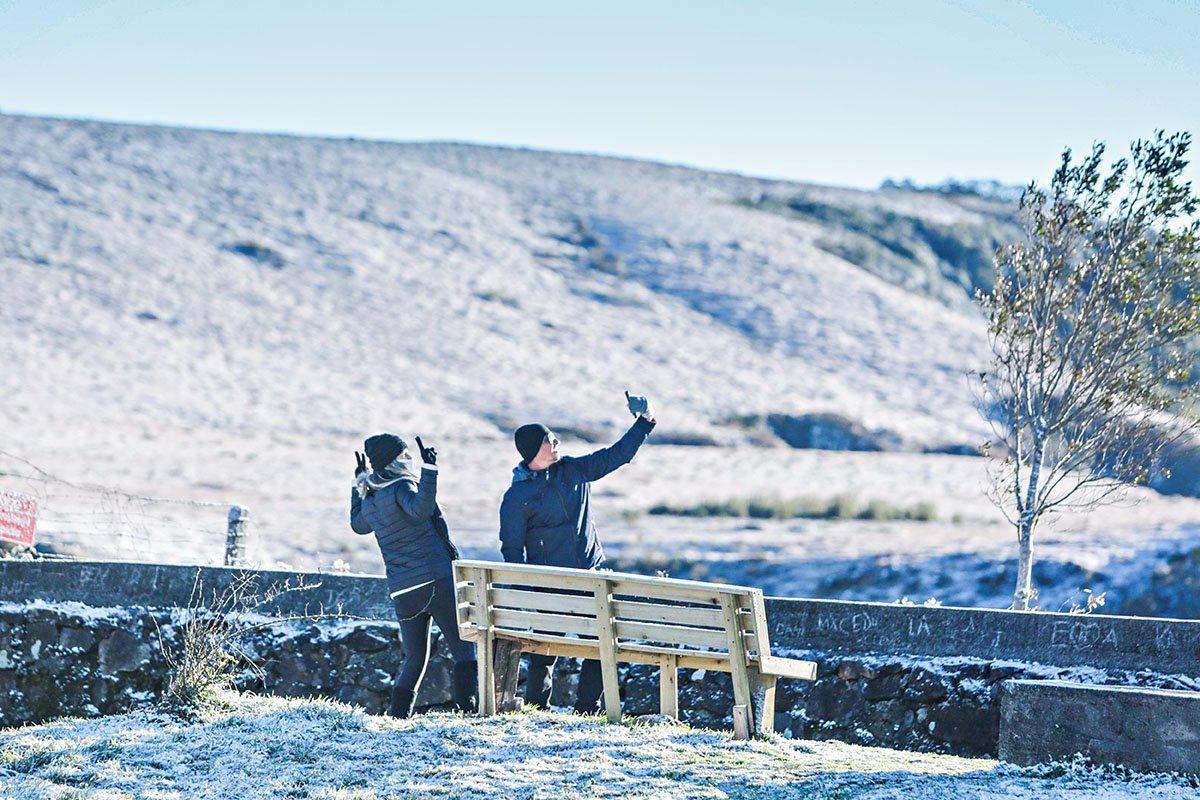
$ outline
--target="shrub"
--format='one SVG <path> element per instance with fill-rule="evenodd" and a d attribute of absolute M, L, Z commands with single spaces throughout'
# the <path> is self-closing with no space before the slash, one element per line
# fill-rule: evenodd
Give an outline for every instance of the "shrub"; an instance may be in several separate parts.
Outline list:
<path fill-rule="evenodd" d="M 270 247 L 253 241 L 243 240 L 230 245 L 228 249 L 232 252 L 246 257 L 277 270 L 282 270 L 287 263 L 282 254 Z"/>
<path fill-rule="evenodd" d="M 830 507 L 829 517 L 835 519 L 853 519 L 859 516 L 859 504 L 857 498 L 852 495 L 845 494 L 841 494 L 834 497 Z"/>
<path fill-rule="evenodd" d="M 626 265 L 622 256 L 609 252 L 603 237 L 590 226 L 589 222 L 577 217 L 572 220 L 572 230 L 568 234 L 556 237 L 560 240 L 579 248 L 583 251 L 578 261 L 591 269 L 622 278 L 626 272 Z"/>
<path fill-rule="evenodd" d="M 244 663 L 257 670 L 252 660 L 237 644 L 242 637 L 282 622 L 295 621 L 315 621 L 342 615 L 324 613 L 280 616 L 262 621 L 260 612 L 285 593 L 311 588 L 302 582 L 293 587 L 288 581 L 258 588 L 259 576 L 252 572 L 238 572 L 224 591 L 213 590 L 207 594 L 198 569 L 188 606 L 182 613 L 184 621 L 179 628 L 173 647 L 168 646 L 159 631 L 160 649 L 168 666 L 168 684 L 158 703 L 166 712 L 190 719 L 221 705 L 220 693 L 233 685 L 237 667 Z M 259 621 L 247 622 L 251 614 Z"/>
<path fill-rule="evenodd" d="M 476 297 L 487 302 L 496 302 L 514 309 L 520 308 L 520 303 L 516 298 L 501 292 L 493 290 L 488 290 L 482 292 L 476 293 Z"/>
<path fill-rule="evenodd" d="M 919 502 L 911 506 L 897 506 L 882 500 L 872 499 L 864 504 L 854 494 L 840 494 L 829 499 L 809 496 L 788 499 L 766 496 L 703 501 L 692 506 L 655 505 L 646 512 L 651 515 L 665 515 L 700 518 L 741 518 L 787 520 L 794 519 L 861 520 L 884 521 L 902 520 L 932 521 L 937 519 L 936 508 L 932 502 Z"/>

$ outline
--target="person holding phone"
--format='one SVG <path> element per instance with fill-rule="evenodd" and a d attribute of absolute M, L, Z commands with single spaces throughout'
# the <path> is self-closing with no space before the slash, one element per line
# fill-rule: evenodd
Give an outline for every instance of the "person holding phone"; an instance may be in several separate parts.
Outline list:
<path fill-rule="evenodd" d="M 415 438 L 422 460 L 419 478 L 414 468 L 414 460 L 404 439 L 386 432 L 364 440 L 365 457 L 356 451 L 355 481 L 351 496 L 350 527 L 359 535 L 375 534 L 384 561 L 388 585 L 400 625 L 403 661 L 392 690 L 389 714 L 402 719 L 411 715 L 417 690 L 426 670 L 431 648 L 431 622 L 436 622 L 454 659 L 453 686 L 454 703 L 467 714 L 476 710 L 477 668 L 474 645 L 459 638 L 452 561 L 459 556 L 436 498 L 438 474 L 436 450 Z"/>
<path fill-rule="evenodd" d="M 586 569 L 597 569 L 605 560 L 590 508 L 590 484 L 631 461 L 657 423 L 651 405 L 645 397 L 626 394 L 627 404 L 636 421 L 614 445 L 580 457 L 561 456 L 558 439 L 547 426 L 536 423 L 521 426 L 514 432 L 514 442 L 522 459 L 513 471 L 512 483 L 505 494 L 500 507 L 500 536 L 502 556 L 508 562 Z M 555 657 L 529 653 L 524 701 L 544 708 L 549 706 Z M 578 713 L 597 713 L 603 689 L 599 662 L 588 658 L 582 664 L 575 708 Z"/>

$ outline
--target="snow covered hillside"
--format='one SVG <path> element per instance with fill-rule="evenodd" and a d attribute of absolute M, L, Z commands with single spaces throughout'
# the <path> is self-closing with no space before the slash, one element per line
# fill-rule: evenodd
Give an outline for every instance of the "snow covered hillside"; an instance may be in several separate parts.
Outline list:
<path fill-rule="evenodd" d="M 516 424 L 539 419 L 558 429 L 570 454 L 610 441 L 628 424 L 622 390 L 646 393 L 658 407 L 660 425 L 636 463 L 597 486 L 597 506 L 610 552 L 629 558 L 762 552 L 819 561 L 969 552 L 1007 558 L 1009 536 L 985 498 L 983 460 L 921 452 L 970 448 L 989 434 L 975 409 L 968 373 L 989 362 L 984 330 L 966 297 L 986 275 L 987 252 L 1011 230 L 1012 205 L 978 196 L 895 190 L 867 192 L 751 178 L 627 160 L 450 144 L 401 144 L 228 133 L 0 115 L 0 488 L 34 495 L 40 502 L 39 538 L 62 551 L 113 557 L 219 562 L 229 504 L 251 508 L 251 558 L 324 568 L 340 557 L 359 569 L 379 570 L 374 541 L 349 532 L 347 510 L 353 451 L 371 433 L 419 434 L 440 449 L 443 506 L 465 551 L 488 558 L 496 547 L 496 511 L 516 457 L 509 436 Z M 756 535 L 739 524 L 638 516 L 653 505 L 761 495 L 831 497 L 839 492 L 906 505 L 921 501 L 937 506 L 937 523 L 769 525 Z M 832 412 L 906 452 L 867 454 L 792 450 L 761 428 L 764 417 Z M 1077 521 L 1063 549 L 1131 540 L 1131 529 L 1166 525 L 1165 538 L 1186 538 L 1200 503 L 1145 494 L 1139 512 Z"/>
<path fill-rule="evenodd" d="M 730 417 L 833 410 L 867 426 L 895 432 L 909 448 L 978 442 L 984 435 L 964 374 L 987 359 L 981 324 L 972 314 L 904 289 L 831 254 L 827 239 L 848 240 L 847 226 L 757 206 L 777 198 L 966 227 L 1007 213 L 1001 204 L 912 192 L 871 193 L 768 181 L 625 160 L 446 144 L 399 144 L 223 133 L 0 115 L 0 337 L 6 345 L 0 379 L 2 449 L 74 479 L 119 486 L 126 468 L 146 494 L 165 495 L 164 478 L 235 498 L 251 474 L 261 486 L 313 485 L 345 487 L 325 452 L 348 453 L 365 435 L 383 428 L 452 443 L 447 452 L 502 443 L 513 425 L 536 418 L 595 439 L 616 434 L 623 423 L 620 392 L 628 387 L 652 396 L 664 420 L 658 438 L 703 436 L 725 443 L 746 439 Z"/>
<path fill-rule="evenodd" d="M 610 427 L 614 392 L 631 385 L 653 396 L 679 430 L 703 430 L 729 415 L 825 409 L 898 431 L 918 444 L 973 441 L 982 433 L 963 375 L 987 358 L 978 320 L 885 282 L 817 246 L 827 226 L 739 205 L 748 198 L 799 193 L 839 207 L 865 205 L 951 223 L 986 219 L 969 204 L 914 192 L 868 193 L 777 183 L 630 161 L 444 144 L 406 145 L 236 134 L 1 116 L 0 126 L 0 257 L 5 293 L 1 331 L 10 351 L 2 380 L 6 416 L 15 421 L 87 415 L 94 421 L 146 420 L 304 433 L 333 430 L 354 433 L 396 424 L 437 434 L 500 435 L 494 421 L 538 416 L 589 427 Z"/>
<path fill-rule="evenodd" d="M 378 798 L 643 798 L 651 800 L 842 797 L 917 800 L 951 798 L 1174 798 L 1194 797 L 1195 789 L 1186 779 L 1166 776 L 1130 777 L 1073 764 L 1020 769 L 989 760 L 886 750 L 831 742 L 772 740 L 738 743 L 728 734 L 694 730 L 682 725 L 604 724 L 602 719 L 533 712 L 482 719 L 436 713 L 401 721 L 371 715 L 333 702 L 246 697 L 234 698 L 235 708 L 194 725 L 146 712 L 86 720 L 67 720 L 0 732 L 0 797 L 41 798 L 88 796 L 111 798 L 313 798 L 371 800 Z"/>

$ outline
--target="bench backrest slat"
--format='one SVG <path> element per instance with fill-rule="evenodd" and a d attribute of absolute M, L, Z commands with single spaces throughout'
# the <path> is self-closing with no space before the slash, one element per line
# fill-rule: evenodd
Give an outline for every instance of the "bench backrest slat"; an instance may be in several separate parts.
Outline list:
<path fill-rule="evenodd" d="M 535 587 L 555 590 L 568 589 L 591 592 L 594 587 L 593 579 L 580 575 L 549 572 L 542 574 L 526 569 L 519 569 L 522 565 L 507 565 L 500 563 L 486 568 L 493 583 L 517 587 Z M 471 564 L 487 562 L 466 562 Z"/>
<path fill-rule="evenodd" d="M 666 643 L 690 646 L 699 648 L 703 647 L 725 649 L 729 643 L 726 631 L 649 623 L 618 621 L 615 626 L 618 639 L 621 643 L 628 640 Z"/>
<path fill-rule="evenodd" d="M 658 599 L 680 602 L 689 602 L 718 607 L 722 594 L 734 592 L 723 592 L 714 585 L 684 586 L 676 588 L 669 585 L 644 583 L 622 579 L 614 579 L 612 583 L 614 596 L 631 599 L 638 598 Z"/>
<path fill-rule="evenodd" d="M 577 594 L 569 595 L 540 591 L 533 591 L 493 586 L 491 593 L 493 607 L 503 607 L 531 611 L 578 614 L 595 617 L 595 603 L 593 594 Z"/>
<path fill-rule="evenodd" d="M 617 600 L 614 604 L 614 612 L 619 620 L 643 622 L 658 622 L 697 627 L 708 627 L 722 630 L 724 626 L 723 614 L 717 606 L 710 607 L 671 605 L 630 600 Z"/>
<path fill-rule="evenodd" d="M 596 636 L 598 632 L 598 623 L 595 617 L 576 616 L 539 612 L 531 612 L 493 607 L 491 614 L 493 624 L 499 627 L 520 630 L 536 630 L 542 632 Z"/>

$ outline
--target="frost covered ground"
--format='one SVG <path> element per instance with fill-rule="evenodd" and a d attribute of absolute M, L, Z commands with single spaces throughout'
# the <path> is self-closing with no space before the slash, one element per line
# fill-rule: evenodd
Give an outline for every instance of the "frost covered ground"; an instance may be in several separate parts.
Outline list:
<path fill-rule="evenodd" d="M 1012 556 L 1012 536 L 985 497 L 982 459 L 939 455 L 832 453 L 763 446 L 727 419 L 743 414 L 837 412 L 867 427 L 893 430 L 911 450 L 978 443 L 990 433 L 975 410 L 968 375 L 989 359 L 980 318 L 882 279 L 829 252 L 823 224 L 745 207 L 765 193 L 951 225 L 974 225 L 996 213 L 995 204 L 928 193 L 853 191 L 617 159 L 449 144 L 404 144 L 226 133 L 0 115 L 0 487 L 40 500 L 39 540 L 66 552 L 102 557 L 219 563 L 229 505 L 249 507 L 252 560 L 324 570 L 340 559 L 357 570 L 380 571 L 374 541 L 351 534 L 346 517 L 354 448 L 379 429 L 426 437 L 441 452 L 443 505 L 462 549 L 485 558 L 496 552 L 496 511 L 517 457 L 508 438 L 513 425 L 535 419 L 610 441 L 627 425 L 622 390 L 647 393 L 659 409 L 658 438 L 707 436 L 722 446 L 650 445 L 633 464 L 595 487 L 602 541 L 616 557 L 766 564 L 773 593 L 993 602 L 976 574 Z M 1140 492 L 1134 507 L 1066 518 L 1040 542 L 1041 554 L 1119 570 L 1195 540 L 1200 503 Z M 932 501 L 940 519 L 933 523 L 747 523 L 638 516 L 650 506 L 759 495 L 831 497 L 840 492 L 902 505 Z M 898 570 L 892 580 L 857 581 L 879 562 L 924 567 L 930 582 Z M 599 446 L 567 440 L 571 454 Z"/>
<path fill-rule="evenodd" d="M 910 800 L 929 798 L 1100 798 L 1192 798 L 1197 790 L 1187 779 L 1165 776 L 1127 776 L 1074 764 L 1021 769 L 985 760 L 778 738 L 738 743 L 729 735 L 674 725 L 607 725 L 596 719 L 538 712 L 479 719 L 438 713 L 403 721 L 367 715 L 350 707 L 327 702 L 241 697 L 230 711 L 190 725 L 145 712 L 92 720 L 68 720 L 0 732 L 0 798 L 278 798 L 369 800 L 388 798 L 616 798 L 868 798 Z"/>

